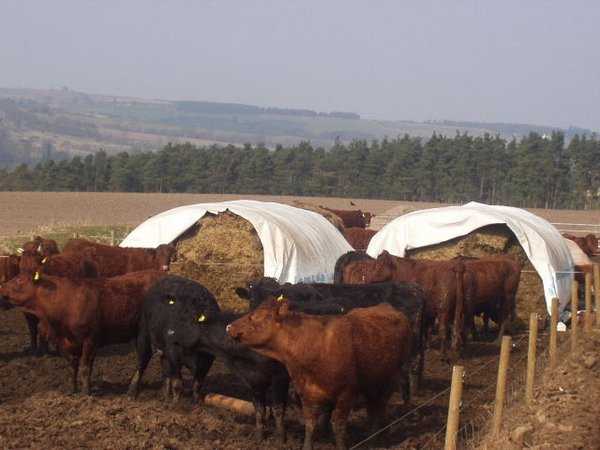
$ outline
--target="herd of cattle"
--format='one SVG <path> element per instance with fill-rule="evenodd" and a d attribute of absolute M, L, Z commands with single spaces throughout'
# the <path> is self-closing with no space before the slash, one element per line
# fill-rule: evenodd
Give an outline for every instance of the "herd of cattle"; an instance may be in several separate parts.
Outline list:
<path fill-rule="evenodd" d="M 478 259 L 458 258 L 451 261 L 429 261 L 396 257 L 384 251 L 375 259 L 360 251 L 351 251 L 337 259 L 334 283 L 291 284 L 264 277 L 236 290 L 237 295 L 250 303 L 247 313 L 222 312 L 214 296 L 198 282 L 168 273 L 174 247 L 166 244 L 155 249 L 122 248 L 71 238 L 60 252 L 56 242 L 38 237 L 24 245 L 22 255 L 8 257 L 0 274 L 0 301 L 5 308 L 15 307 L 23 311 L 31 333 L 31 349 L 42 354 L 50 342 L 71 364 L 71 389 L 89 395 L 90 379 L 95 356 L 102 346 L 136 340 L 137 367 L 129 385 L 129 396 L 137 397 L 141 379 L 154 352 L 160 355 L 163 374 L 163 398 L 178 401 L 182 394 L 182 367 L 187 367 L 193 375 L 193 396 L 199 399 L 202 385 L 215 359 L 220 357 L 247 388 L 255 410 L 257 439 L 265 438 L 267 390 L 272 389 L 272 411 L 278 437 L 285 439 L 284 418 L 290 382 L 299 398 L 305 419 L 304 449 L 312 448 L 313 435 L 322 418 L 330 418 L 337 449 L 346 449 L 346 422 L 355 395 L 362 395 L 374 427 L 381 418 L 391 394 L 398 389 L 407 404 L 422 382 L 425 352 L 433 326 L 437 324 L 441 357 L 447 359 L 450 350 L 460 355 L 470 333 L 475 340 L 478 336 L 473 317 L 481 315 L 499 324 L 499 338 L 515 311 L 515 297 L 522 267 L 508 255 Z"/>

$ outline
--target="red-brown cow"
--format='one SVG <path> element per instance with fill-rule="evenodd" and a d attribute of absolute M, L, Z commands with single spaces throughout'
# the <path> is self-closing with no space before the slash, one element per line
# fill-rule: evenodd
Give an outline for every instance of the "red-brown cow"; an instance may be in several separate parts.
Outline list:
<path fill-rule="evenodd" d="M 59 253 L 59 249 L 57 244 L 55 240 L 43 238 L 39 236 L 35 236 L 32 240 L 25 243 L 22 248 L 24 254 L 35 254 L 43 256 L 47 256 Z"/>
<path fill-rule="evenodd" d="M 18 255 L 4 255 L 0 257 L 0 285 L 4 283 L 18 275 L 19 271 L 19 266 L 21 257 Z"/>
<path fill-rule="evenodd" d="M 369 212 L 364 212 L 360 210 L 341 210 L 333 209 L 321 206 L 322 208 L 327 210 L 335 214 L 341 218 L 345 227 L 348 228 L 354 227 L 365 228 L 369 226 L 373 215 Z"/>
<path fill-rule="evenodd" d="M 499 342 L 504 334 L 507 322 L 510 318 L 514 318 L 516 305 L 515 299 L 520 279 L 521 266 L 518 261 L 509 256 L 497 256 L 478 259 L 464 258 L 465 270 L 475 275 L 475 295 L 466 296 L 464 310 L 465 315 L 464 324 L 470 327 L 474 338 L 478 335 L 474 322 L 474 315 L 484 314 L 484 321 L 487 325 L 486 316 L 491 317 L 499 326 L 497 342 Z"/>
<path fill-rule="evenodd" d="M 71 277 L 76 278 L 96 278 L 98 275 L 98 269 L 96 263 L 87 258 L 81 253 L 72 252 L 52 253 L 48 255 L 44 255 L 45 251 L 40 252 L 40 248 L 30 247 L 24 250 L 20 259 L 19 272 L 28 274 L 32 277 L 35 272 L 43 273 L 47 275 Z M 24 312 L 30 334 L 31 344 L 31 349 L 39 355 L 47 354 L 48 350 L 48 343 L 44 338 L 42 332 L 38 333 L 39 320 L 35 316 Z"/>
<path fill-rule="evenodd" d="M 371 239 L 377 232 L 376 230 L 367 229 L 358 227 L 345 228 L 342 234 L 351 246 L 356 250 L 360 250 L 364 251 L 366 250 Z"/>
<path fill-rule="evenodd" d="M 459 260 L 449 261 L 435 261 L 397 257 L 384 250 L 376 259 L 366 259 L 353 262 L 347 265 L 342 271 L 342 281 L 348 283 L 373 283 L 389 281 L 409 281 L 421 285 L 427 294 L 428 300 L 425 314 L 427 323 L 427 329 L 431 329 L 437 318 L 440 340 L 440 354 L 443 359 L 448 359 L 447 346 L 452 334 L 451 349 L 462 352 L 462 332 L 463 328 L 465 296 L 473 296 L 475 287 L 473 275 L 465 271 L 464 262 Z"/>
<path fill-rule="evenodd" d="M 395 387 L 393 380 L 398 380 L 401 368 L 409 354 L 411 346 L 411 334 L 409 322 L 405 315 L 386 304 L 365 308 L 355 309 L 342 316 L 318 316 L 290 311 L 288 301 L 272 299 L 228 326 L 227 330 L 230 336 L 259 353 L 280 361 L 286 366 L 295 389 L 301 400 L 305 422 L 304 450 L 312 449 L 313 436 L 319 417 L 328 406 L 334 407 L 331 421 L 338 450 L 346 449 L 346 422 L 355 396 L 363 394 L 369 418 L 376 422 L 383 415 L 389 398 Z"/>
<path fill-rule="evenodd" d="M 149 248 L 134 248 L 113 246 L 93 242 L 82 239 L 70 239 L 65 245 L 63 252 L 81 252 L 89 258 L 97 263 L 98 267 L 98 276 L 103 277 L 111 277 L 124 274 L 130 272 L 142 270 L 168 270 L 171 257 L 175 250 L 174 244 L 165 244 L 161 245 L 155 249 Z"/>
<path fill-rule="evenodd" d="M 590 233 L 583 237 L 579 236 L 575 236 L 567 233 L 563 233 L 562 236 L 565 238 L 575 242 L 581 249 L 586 255 L 590 256 L 598 252 L 598 238 L 594 234 Z"/>
<path fill-rule="evenodd" d="M 14 306 L 39 318 L 40 328 L 65 358 L 70 361 L 72 369 L 72 391 L 77 392 L 78 373 L 81 369 L 81 393 L 90 395 L 90 377 L 95 357 L 100 347 L 107 345 L 126 342 L 135 338 L 141 314 L 141 306 L 145 291 L 155 282 L 168 274 L 164 271 L 149 270 L 135 272 L 118 277 L 102 279 L 88 279 L 61 277 L 44 275 L 32 278 L 30 274 L 21 274 L 0 287 L 0 295 Z"/>

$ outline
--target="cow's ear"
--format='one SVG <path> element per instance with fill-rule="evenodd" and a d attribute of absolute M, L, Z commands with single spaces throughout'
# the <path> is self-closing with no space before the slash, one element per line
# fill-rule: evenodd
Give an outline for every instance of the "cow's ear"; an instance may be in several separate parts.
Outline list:
<path fill-rule="evenodd" d="M 246 300 L 250 300 L 249 291 L 245 288 L 241 287 L 237 287 L 235 290 L 235 291 L 238 296 L 239 297 Z"/>
<path fill-rule="evenodd" d="M 275 317 L 278 318 L 285 316 L 289 313 L 289 303 L 285 298 L 283 295 L 278 295 L 275 310 Z"/>

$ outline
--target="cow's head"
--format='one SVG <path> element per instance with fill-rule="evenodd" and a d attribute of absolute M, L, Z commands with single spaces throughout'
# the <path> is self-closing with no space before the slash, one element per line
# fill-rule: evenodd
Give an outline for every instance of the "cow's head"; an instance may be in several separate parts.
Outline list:
<path fill-rule="evenodd" d="M 25 305 L 36 298 L 37 286 L 41 279 L 40 273 L 36 271 L 32 272 L 22 273 L 0 286 L 0 295 L 3 299 L 3 304 L 6 308 L 9 301 L 11 307 L 14 306 L 19 307 Z"/>
<path fill-rule="evenodd" d="M 268 299 L 278 294 L 282 286 L 274 278 L 264 277 L 257 280 L 248 282 L 246 287 L 237 287 L 235 290 L 236 294 L 242 299 L 249 301 L 249 309 L 251 310 L 256 309 L 259 305 L 263 303 Z"/>
<path fill-rule="evenodd" d="M 362 215 L 364 223 L 365 228 L 369 227 L 371 222 L 372 217 L 374 217 L 374 215 L 372 213 L 368 212 L 362 212 Z"/>
<path fill-rule="evenodd" d="M 272 338 L 277 334 L 281 324 L 282 318 L 289 314 L 289 301 L 281 296 L 277 298 L 272 298 L 244 316 L 236 320 L 227 326 L 227 333 L 234 339 L 251 348 L 264 348 Z"/>
<path fill-rule="evenodd" d="M 171 263 L 171 258 L 174 254 L 176 249 L 175 244 L 172 243 L 168 244 L 163 244 L 159 245 L 156 249 L 155 258 L 155 267 L 159 270 L 163 270 L 168 271 Z"/>

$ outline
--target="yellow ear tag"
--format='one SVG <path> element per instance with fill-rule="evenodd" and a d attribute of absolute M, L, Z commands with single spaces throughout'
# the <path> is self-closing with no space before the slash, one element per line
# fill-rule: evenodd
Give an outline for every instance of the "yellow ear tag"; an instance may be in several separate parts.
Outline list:
<path fill-rule="evenodd" d="M 48 260 L 48 259 L 47 255 L 46 258 L 45 256 L 41 262 L 41 264 L 45 264 Z"/>
<path fill-rule="evenodd" d="M 34 281 L 39 281 L 40 279 L 40 272 L 38 271 L 36 271 L 33 278 Z"/>
<path fill-rule="evenodd" d="M 170 305 L 174 305 L 175 303 L 176 302 L 172 299 L 170 299 L 168 303 Z"/>
<path fill-rule="evenodd" d="M 284 297 L 282 293 L 277 299 L 278 302 L 284 301 Z"/>
<path fill-rule="evenodd" d="M 198 322 L 202 322 L 206 320 L 206 318 L 204 314 L 202 314 L 202 315 L 198 317 Z"/>

